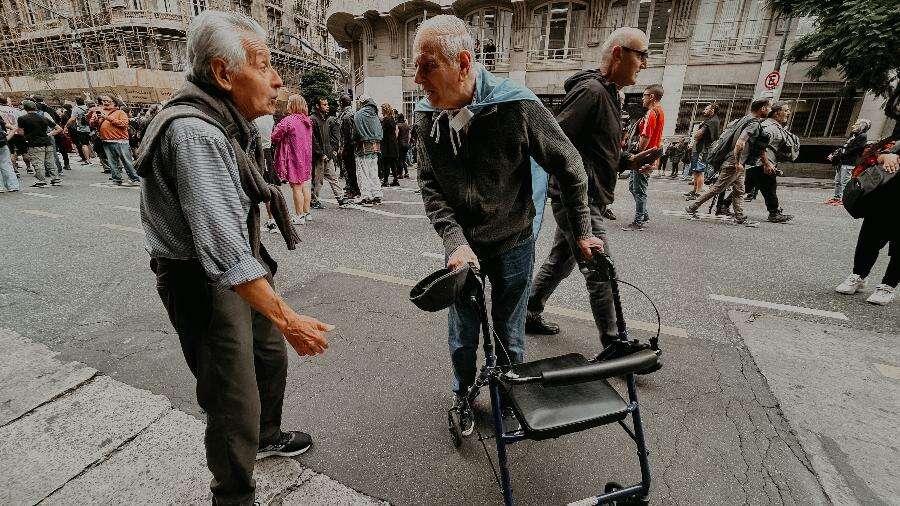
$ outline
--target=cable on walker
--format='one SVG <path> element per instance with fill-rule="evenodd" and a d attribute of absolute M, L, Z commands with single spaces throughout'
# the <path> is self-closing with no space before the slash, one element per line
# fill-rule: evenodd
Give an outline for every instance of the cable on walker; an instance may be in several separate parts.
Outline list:
<path fill-rule="evenodd" d="M 470 304 L 479 312 L 485 364 L 462 400 L 469 407 L 483 387 L 488 386 L 498 465 L 495 469 L 489 453 L 488 457 L 506 506 L 514 504 L 506 447 L 519 441 L 551 439 L 609 424 L 618 423 L 635 444 L 640 467 L 640 481 L 625 487 L 612 480 L 596 495 L 569 504 L 580 506 L 599 504 L 630 505 L 647 505 L 651 480 L 649 458 L 639 406 L 635 374 L 644 374 L 660 369 L 658 340 L 661 326 L 657 309 L 658 330 L 648 344 L 629 338 L 618 292 L 618 282 L 635 286 L 617 279 L 612 263 L 607 255 L 595 252 L 593 261 L 582 262 L 581 269 L 600 269 L 610 281 L 616 311 L 619 339 L 607 345 L 599 355 L 589 359 L 580 354 L 572 353 L 518 364 L 498 366 L 494 345 L 507 352 L 501 339 L 492 331 L 486 308 L 483 277 L 473 266 L 465 265 L 455 270 L 441 269 L 416 284 L 410 292 L 410 300 L 420 309 L 433 312 L 445 309 L 456 303 Z M 460 447 L 464 437 L 460 424 L 460 406 L 455 406 L 448 411 L 448 428 L 453 446 Z M 624 377 L 627 390 L 627 401 L 607 382 L 613 377 Z M 503 412 L 511 413 L 518 424 L 506 426 Z M 479 434 L 479 438 L 487 454 L 486 438 Z M 631 424 L 625 423 L 630 415 Z"/>

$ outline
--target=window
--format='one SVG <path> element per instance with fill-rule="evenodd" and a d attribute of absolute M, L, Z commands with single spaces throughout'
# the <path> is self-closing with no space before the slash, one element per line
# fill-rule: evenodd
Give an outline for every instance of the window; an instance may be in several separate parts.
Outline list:
<path fill-rule="evenodd" d="M 232 9 L 237 12 L 250 16 L 251 12 L 251 0 L 232 0 Z"/>
<path fill-rule="evenodd" d="M 788 125 L 790 130 L 800 137 L 842 137 L 846 136 L 859 103 L 863 100 L 860 94 L 846 95 L 843 83 L 826 82 L 822 83 L 811 82 L 809 83 L 785 83 L 780 99 L 789 103 L 791 107 L 791 117 Z"/>
<path fill-rule="evenodd" d="M 580 58 L 582 54 L 583 40 L 587 22 L 586 5 L 579 3 L 556 2 L 539 7 L 533 11 L 531 27 L 532 33 L 532 42 L 529 54 L 533 59 L 559 59 Z"/>
<path fill-rule="evenodd" d="M 608 34 L 621 27 L 625 26 L 625 21 L 627 13 L 627 0 L 613 0 L 613 2 L 609 5 L 607 15 L 607 22 Z"/>
<path fill-rule="evenodd" d="M 208 0 L 191 0 L 192 15 L 196 16 L 208 9 Z"/>
<path fill-rule="evenodd" d="M 688 85 L 683 86 L 682 96 L 675 128 L 675 135 L 685 135 L 689 133 L 692 125 L 702 120 L 702 110 L 713 101 L 719 105 L 718 115 L 723 128 L 729 122 L 747 114 L 753 97 L 754 85 L 737 84 L 733 85 Z"/>
<path fill-rule="evenodd" d="M 472 13 L 465 17 L 470 33 L 475 41 L 475 55 L 477 60 L 483 63 L 490 69 L 497 63 L 508 63 L 509 52 L 512 32 L 512 12 L 495 8 L 487 8 Z"/>
<path fill-rule="evenodd" d="M 268 32 L 269 43 L 277 47 L 280 45 L 280 35 L 282 26 L 282 12 L 276 8 L 267 6 L 266 8 Z"/>
<path fill-rule="evenodd" d="M 765 8 L 762 0 L 701 0 L 690 50 L 695 54 L 706 54 L 738 51 L 745 52 L 761 53 L 764 47 L 770 20 L 764 18 Z"/>
<path fill-rule="evenodd" d="M 417 89 L 416 90 L 403 92 L 403 112 L 407 122 L 412 125 L 414 121 L 413 113 L 415 106 L 424 96 L 421 90 Z"/>

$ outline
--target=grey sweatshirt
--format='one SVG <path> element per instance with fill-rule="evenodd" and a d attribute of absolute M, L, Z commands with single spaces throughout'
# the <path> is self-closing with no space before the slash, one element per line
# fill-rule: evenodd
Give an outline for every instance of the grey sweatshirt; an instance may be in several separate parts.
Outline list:
<path fill-rule="evenodd" d="M 418 131 L 419 183 L 427 215 L 443 241 L 448 256 L 460 245 L 469 244 L 479 258 L 489 258 L 505 252 L 531 238 L 535 210 L 532 198 L 530 157 L 558 180 L 563 203 L 570 209 L 574 222 L 572 226 L 578 240 L 592 235 L 587 202 L 587 178 L 581 158 L 550 112 L 538 102 L 524 100 L 491 105 L 475 115 L 462 135 L 462 142 L 457 156 L 452 151 L 447 118 L 440 121 L 440 144 L 430 135 L 436 113 L 416 112 L 415 127 Z"/>

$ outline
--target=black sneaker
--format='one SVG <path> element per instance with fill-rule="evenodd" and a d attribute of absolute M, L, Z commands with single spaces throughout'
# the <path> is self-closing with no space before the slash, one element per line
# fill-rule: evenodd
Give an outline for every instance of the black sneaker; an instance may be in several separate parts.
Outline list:
<path fill-rule="evenodd" d="M 607 207 L 604 206 L 604 207 L 601 213 L 601 216 L 606 219 L 615 221 L 617 218 L 613 212 Z"/>
<path fill-rule="evenodd" d="M 319 202 L 318 200 L 314 202 L 309 206 L 313 209 L 317 209 L 321 210 L 326 208 L 324 204 L 320 201 Z"/>
<path fill-rule="evenodd" d="M 691 206 L 687 206 L 684 211 L 691 219 L 700 219 L 697 209 L 695 209 Z"/>
<path fill-rule="evenodd" d="M 746 227 L 757 228 L 758 226 L 757 222 L 752 221 L 745 216 L 734 217 L 734 223 L 738 225 L 742 225 Z"/>
<path fill-rule="evenodd" d="M 389 186 L 394 187 L 400 186 L 400 184 L 398 180 L 396 179 L 394 179 L 390 184 Z"/>
<path fill-rule="evenodd" d="M 354 205 L 353 204 L 352 200 L 348 198 L 342 198 L 338 199 L 338 207 L 342 209 L 350 208 Z"/>
<path fill-rule="evenodd" d="M 311 436 L 305 433 L 297 431 L 282 432 L 277 441 L 258 449 L 256 456 L 256 460 L 260 460 L 272 456 L 294 457 L 306 452 L 312 445 L 312 441 Z"/>
<path fill-rule="evenodd" d="M 644 230 L 644 226 L 640 223 L 636 222 L 633 222 L 622 228 L 623 231 L 642 231 Z"/>
<path fill-rule="evenodd" d="M 785 215 L 780 212 L 775 212 L 769 214 L 767 221 L 774 223 L 785 223 L 791 220 L 794 216 Z"/>
<path fill-rule="evenodd" d="M 358 205 L 360 205 L 364 207 L 372 207 L 374 204 L 373 199 L 368 198 L 364 198 L 360 200 L 359 199 Z"/>
<path fill-rule="evenodd" d="M 382 205 L 382 198 L 378 197 L 374 197 L 372 200 L 372 204 L 375 205 Z"/>
<path fill-rule="evenodd" d="M 47 185 L 47 183 L 46 182 L 38 181 L 31 185 L 31 187 L 40 188 L 46 187 Z"/>
<path fill-rule="evenodd" d="M 474 415 L 470 404 L 466 402 L 463 397 L 458 394 L 455 397 L 453 407 L 450 408 L 459 412 L 461 436 L 470 436 L 474 430 Z"/>
<path fill-rule="evenodd" d="M 543 319 L 541 313 L 536 314 L 529 314 L 526 316 L 525 331 L 528 334 L 553 335 L 560 333 L 560 328 L 557 323 L 547 321 Z"/>

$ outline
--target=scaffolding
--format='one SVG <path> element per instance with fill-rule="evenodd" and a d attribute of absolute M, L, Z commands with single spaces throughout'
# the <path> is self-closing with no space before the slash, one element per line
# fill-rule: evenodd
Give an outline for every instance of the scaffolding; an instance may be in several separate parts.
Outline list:
<path fill-rule="evenodd" d="M 192 16 L 211 8 L 247 13 L 263 11 L 260 0 L 0 0 L 0 76 L 9 84 L 12 77 L 89 72 L 127 68 L 179 73 L 186 69 L 186 30 Z M 280 16 L 277 26 L 262 20 L 261 24 L 269 27 L 273 66 L 279 71 L 286 86 L 299 89 L 301 75 L 310 68 L 327 67 L 317 55 L 303 53 L 297 46 L 282 46 L 275 32 L 281 25 Z M 307 0 L 285 0 L 294 12 L 308 12 Z M 137 93 L 139 99 L 155 101 L 155 93 Z M 116 83 L 122 86 L 139 88 L 141 83 Z M 324 15 L 324 10 L 313 8 L 313 15 Z M 279 5 L 270 0 L 265 2 L 266 6 Z"/>

